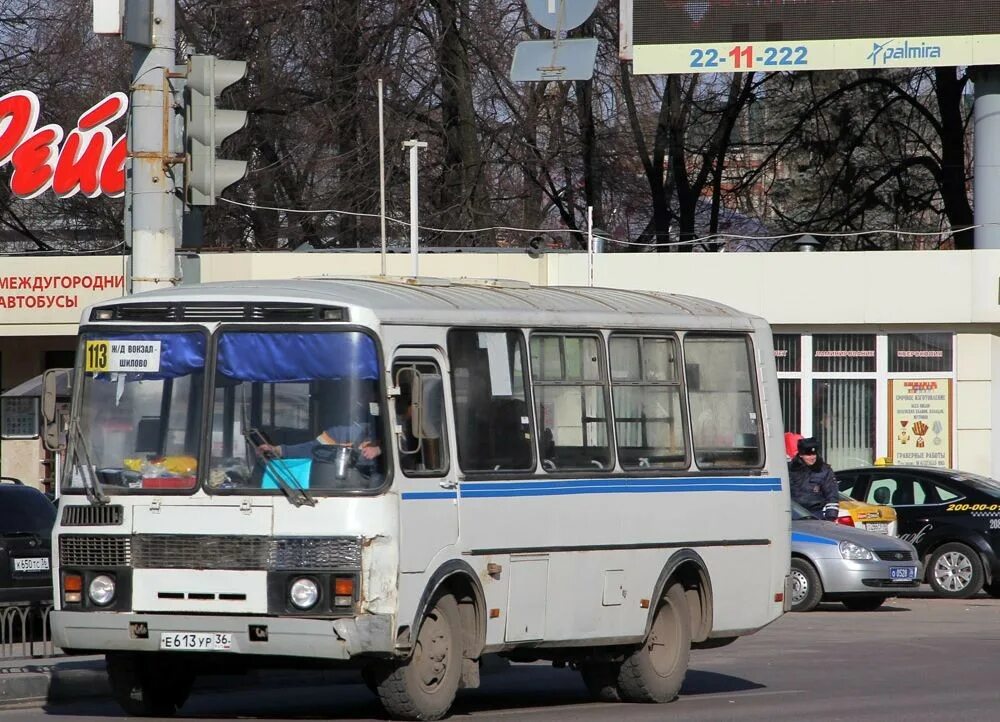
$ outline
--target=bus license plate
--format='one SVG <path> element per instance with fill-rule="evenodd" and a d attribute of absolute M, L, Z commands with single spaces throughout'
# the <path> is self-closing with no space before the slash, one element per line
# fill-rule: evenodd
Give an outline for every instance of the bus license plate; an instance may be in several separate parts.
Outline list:
<path fill-rule="evenodd" d="M 37 557 L 35 558 L 17 558 L 13 559 L 13 569 L 17 572 L 29 572 L 50 571 L 50 560 L 46 557 Z"/>
<path fill-rule="evenodd" d="M 200 651 L 223 651 L 230 650 L 232 646 L 232 633 L 203 633 L 181 632 L 162 632 L 160 640 L 160 649 L 165 650 Z"/>
<path fill-rule="evenodd" d="M 908 581 L 915 580 L 916 576 L 916 567 L 912 566 L 908 566 L 906 567 L 890 567 L 890 579 L 898 581 Z"/>

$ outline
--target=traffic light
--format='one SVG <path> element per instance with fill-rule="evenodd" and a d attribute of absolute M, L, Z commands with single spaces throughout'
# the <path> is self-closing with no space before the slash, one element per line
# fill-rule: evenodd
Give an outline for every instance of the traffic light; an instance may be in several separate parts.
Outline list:
<path fill-rule="evenodd" d="M 194 55 L 190 56 L 185 94 L 185 197 L 188 204 L 194 206 L 214 205 L 216 197 L 226 188 L 239 180 L 246 174 L 247 162 L 222 159 L 216 157 L 217 150 L 225 139 L 245 126 L 248 114 L 244 111 L 216 108 L 216 100 L 224 90 L 244 77 L 248 68 L 244 61 L 220 60 L 210 55 Z"/>

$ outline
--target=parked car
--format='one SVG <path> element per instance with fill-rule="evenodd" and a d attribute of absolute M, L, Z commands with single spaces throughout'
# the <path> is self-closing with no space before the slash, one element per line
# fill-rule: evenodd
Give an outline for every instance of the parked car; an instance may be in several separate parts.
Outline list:
<path fill-rule="evenodd" d="M 897 526 L 897 515 L 892 506 L 866 503 L 856 500 L 841 492 L 840 494 L 838 523 L 874 532 L 896 536 L 898 531 Z"/>
<path fill-rule="evenodd" d="M 802 506 L 792 501 L 792 552 L 791 567 L 793 611 L 811 611 L 822 601 L 840 601 L 851 611 L 871 611 L 882 605 L 886 599 L 902 591 L 919 587 L 920 567 L 916 549 L 910 543 L 882 533 L 870 532 L 818 519 Z"/>
<path fill-rule="evenodd" d="M 1000 482 L 990 478 L 955 470 L 925 467 L 889 466 L 872 466 L 836 472 L 841 490 L 857 500 L 891 504 L 897 512 L 899 536 L 915 545 L 924 563 L 927 581 L 938 595 L 951 598 L 969 598 L 984 589 L 993 596 L 1000 597 Z"/>
<path fill-rule="evenodd" d="M 36 602 L 47 602 L 52 600 L 51 539 L 56 512 L 54 505 L 42 492 L 11 477 L 0 477 L 0 604 Z"/>

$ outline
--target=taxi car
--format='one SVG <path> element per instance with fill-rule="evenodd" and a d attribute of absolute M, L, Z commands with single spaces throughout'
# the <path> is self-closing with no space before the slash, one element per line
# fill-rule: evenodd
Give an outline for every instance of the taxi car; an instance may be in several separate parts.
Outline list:
<path fill-rule="evenodd" d="M 917 550 L 909 542 L 881 533 L 870 532 L 818 519 L 799 504 L 792 502 L 791 606 L 793 611 L 811 611 L 822 601 L 839 601 L 851 611 L 871 611 L 882 605 L 886 599 L 902 590 L 910 590 L 919 587 L 921 571 Z"/>
<path fill-rule="evenodd" d="M 862 529 L 869 531 L 896 536 L 898 532 L 897 517 L 896 511 L 889 505 L 872 504 L 856 500 L 841 491 L 839 502 L 839 514 L 837 523 Z"/>
<path fill-rule="evenodd" d="M 897 513 L 899 537 L 914 543 L 925 565 L 927 581 L 939 597 L 968 598 L 985 589 L 991 596 L 1000 597 L 1000 481 L 967 472 L 942 468 L 885 465 L 848 469 L 836 473 L 841 491 L 860 501 L 891 504 Z"/>

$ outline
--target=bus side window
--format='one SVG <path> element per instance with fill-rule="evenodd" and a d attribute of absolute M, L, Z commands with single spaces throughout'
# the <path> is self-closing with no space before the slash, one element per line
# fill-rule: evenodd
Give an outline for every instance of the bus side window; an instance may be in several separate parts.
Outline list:
<path fill-rule="evenodd" d="M 695 459 L 700 468 L 754 468 L 762 465 L 763 459 L 754 369 L 748 337 L 741 335 L 689 334 L 684 339 L 685 365 Z"/>
<path fill-rule="evenodd" d="M 524 342 L 520 332 L 513 330 L 454 329 L 449 332 L 448 343 L 459 463 L 464 472 L 532 471 L 534 460 L 530 410 L 526 395 Z"/>
<path fill-rule="evenodd" d="M 613 465 L 606 407 L 606 388 L 602 348 L 597 335 L 534 333 L 530 339 L 532 380 L 536 403 L 536 418 L 539 424 L 543 465 L 547 471 L 574 470 L 607 470 Z"/>
<path fill-rule="evenodd" d="M 422 360 L 396 362 L 393 367 L 393 378 L 401 393 L 395 398 L 394 416 L 400 467 L 407 476 L 439 475 L 447 471 L 447 455 L 445 451 L 444 403 L 443 387 L 440 382 L 440 370 L 435 362 Z M 416 428 L 415 405 L 423 403 L 421 415 L 424 428 Z"/>

